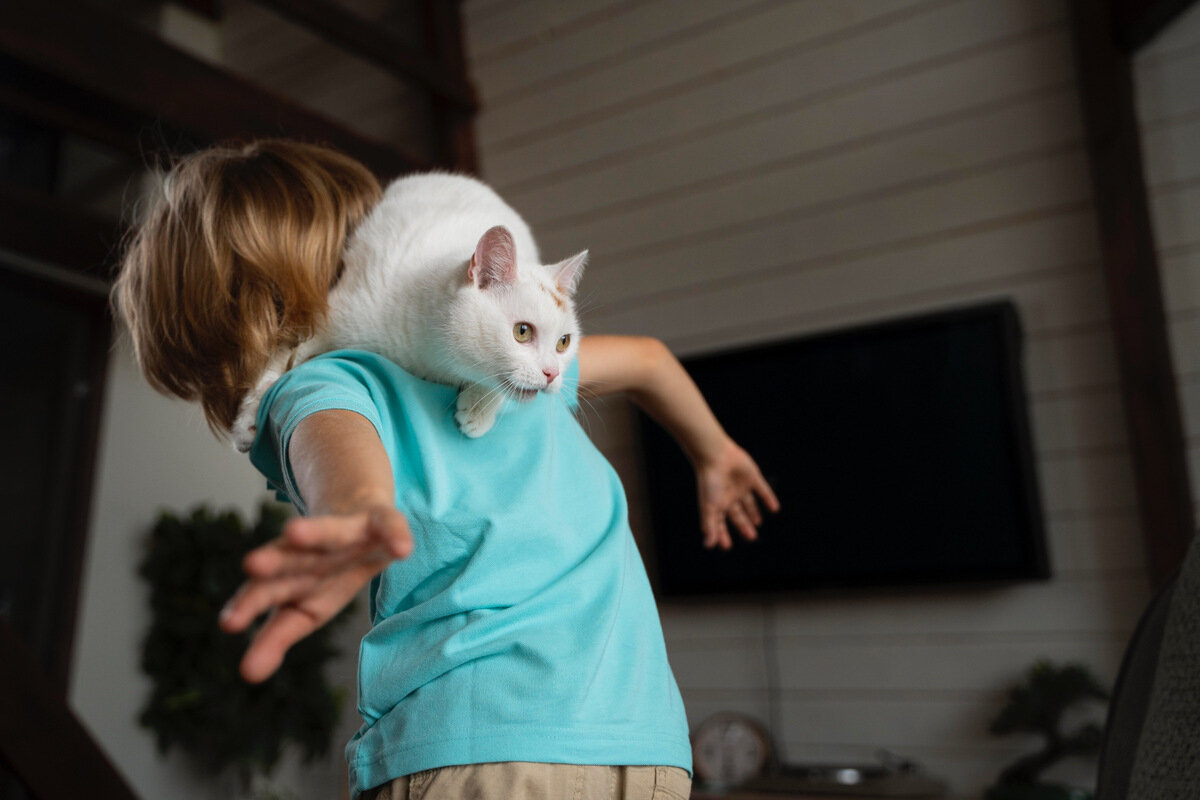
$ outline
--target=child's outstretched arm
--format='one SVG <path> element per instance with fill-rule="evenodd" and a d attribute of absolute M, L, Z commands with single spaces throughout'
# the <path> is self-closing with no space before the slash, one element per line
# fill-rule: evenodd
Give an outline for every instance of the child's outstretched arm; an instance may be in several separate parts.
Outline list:
<path fill-rule="evenodd" d="M 245 631 L 260 614 L 270 611 L 272 615 L 255 636 L 241 662 L 241 672 L 246 681 L 260 682 L 276 671 L 290 647 L 333 617 L 379 572 L 393 560 L 411 554 L 413 541 L 406 519 L 395 507 L 392 471 L 386 453 L 373 425 L 355 412 L 332 410 L 315 413 L 301 421 L 290 439 L 288 456 L 298 489 L 309 507 L 310 516 L 290 519 L 279 538 L 247 554 L 243 567 L 249 577 L 222 612 L 221 626 L 229 632 Z"/>
<path fill-rule="evenodd" d="M 731 522 L 746 540 L 754 540 L 762 520 L 758 500 L 773 512 L 779 510 L 779 501 L 751 457 L 726 434 L 683 366 L 659 340 L 644 337 L 590 336 L 581 340 L 579 354 L 581 392 L 596 396 L 624 391 L 642 409 L 673 434 L 691 460 L 697 474 L 701 522 L 706 547 L 732 548 L 733 540 L 727 524 Z"/>

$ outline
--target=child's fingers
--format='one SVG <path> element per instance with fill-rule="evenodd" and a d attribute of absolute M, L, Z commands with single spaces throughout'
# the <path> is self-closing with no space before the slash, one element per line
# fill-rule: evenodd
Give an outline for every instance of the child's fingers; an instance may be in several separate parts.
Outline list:
<path fill-rule="evenodd" d="M 317 588 L 325 584 L 337 587 L 343 582 L 361 585 L 387 566 L 397 555 L 397 551 L 407 555 L 403 547 L 385 546 L 381 543 L 367 540 L 334 552 L 315 552 L 296 551 L 285 545 L 261 548 L 247 557 L 247 566 L 252 578 L 244 584 L 222 610 L 219 622 L 223 630 L 234 632 L 244 630 L 259 616 L 269 610 L 310 595 L 324 596 Z M 411 540 L 403 539 L 401 545 L 407 540 L 411 551 Z"/>
<path fill-rule="evenodd" d="M 395 557 L 404 557 L 411 553 L 412 537 L 406 520 L 400 512 L 394 509 L 378 509 L 345 516 L 326 516 L 294 519 L 287 524 L 283 534 L 288 543 L 301 548 L 330 551 L 370 542 L 381 544 Z"/>
<path fill-rule="evenodd" d="M 279 668 L 288 649 L 294 644 L 317 628 L 321 624 L 314 616 L 297 607 L 289 606 L 278 609 L 257 633 L 242 659 L 240 669 L 243 678 L 250 683 L 258 683 L 264 681 Z"/>
<path fill-rule="evenodd" d="M 715 505 L 710 508 L 712 514 L 709 526 L 712 534 L 706 538 L 706 547 L 717 547 L 724 550 L 729 550 L 732 546 L 732 538 L 729 532 L 726 518 L 727 510 Z"/>
<path fill-rule="evenodd" d="M 730 550 L 733 546 L 733 540 L 726 523 L 723 518 L 718 527 L 718 546 L 723 550 Z"/>
<path fill-rule="evenodd" d="M 310 633 L 323 625 L 344 607 L 357 593 L 383 566 L 381 562 L 375 565 L 361 564 L 315 585 L 314 590 L 294 603 L 277 608 L 256 634 L 241 663 L 241 673 L 248 682 L 262 682 L 278 669 L 288 649 Z"/>
<path fill-rule="evenodd" d="M 298 575 L 265 580 L 253 580 L 244 584 L 225 606 L 220 615 L 219 620 L 220 627 L 227 632 L 239 632 L 245 630 L 259 616 L 272 608 L 283 605 L 311 591 L 321 578 L 311 575 Z"/>
<path fill-rule="evenodd" d="M 712 548 L 715 536 L 715 529 L 713 526 L 712 511 L 708 504 L 704 502 L 702 495 L 699 509 L 700 513 L 700 524 L 703 540 L 703 546 L 706 548 Z"/>
<path fill-rule="evenodd" d="M 264 579 L 296 574 L 326 575 L 341 568 L 348 562 L 368 558 L 402 558 L 410 555 L 413 547 L 412 537 L 406 519 L 398 512 L 377 515 L 378 519 L 367 516 L 355 521 L 331 517 L 294 520 L 286 529 L 283 536 L 250 552 L 243 560 L 243 569 L 252 578 Z"/>
<path fill-rule="evenodd" d="M 277 539 L 248 553 L 243 560 L 243 571 L 253 579 L 266 579 L 291 574 L 318 572 L 330 561 L 329 553 L 298 549 L 282 539 Z"/>
<path fill-rule="evenodd" d="M 748 515 L 740 502 L 735 502 L 730 508 L 728 514 L 730 520 L 745 539 L 752 541 L 757 538 L 757 532 Z"/>
<path fill-rule="evenodd" d="M 340 549 L 360 543 L 367 539 L 367 511 L 351 515 L 337 516 L 301 517 L 290 520 L 284 528 L 283 537 L 290 546 L 316 551 L 328 551 Z"/>
<path fill-rule="evenodd" d="M 739 499 L 740 504 L 752 523 L 756 528 L 762 525 L 763 519 L 755 497 L 752 493 L 748 493 Z"/>
<path fill-rule="evenodd" d="M 388 508 L 372 511 L 369 518 L 369 524 L 373 537 L 383 544 L 394 558 L 407 558 L 413 550 L 414 544 L 411 530 L 404 515 L 397 510 Z"/>
<path fill-rule="evenodd" d="M 388 562 L 395 557 L 391 549 L 376 541 L 366 540 L 335 550 L 320 550 L 298 549 L 285 542 L 274 546 L 265 546 L 248 554 L 243 563 L 244 570 L 252 579 L 263 580 L 303 575 L 324 577 L 358 563 Z"/>
<path fill-rule="evenodd" d="M 702 530 L 704 537 L 704 547 L 710 549 L 718 545 L 720 536 L 719 529 L 722 523 L 722 515 L 719 509 L 714 505 L 710 503 L 705 503 L 702 507 Z"/>
<path fill-rule="evenodd" d="M 771 487 L 760 473 L 756 473 L 753 485 L 754 490 L 762 500 L 770 511 L 777 512 L 781 509 L 781 505 L 777 497 Z"/>

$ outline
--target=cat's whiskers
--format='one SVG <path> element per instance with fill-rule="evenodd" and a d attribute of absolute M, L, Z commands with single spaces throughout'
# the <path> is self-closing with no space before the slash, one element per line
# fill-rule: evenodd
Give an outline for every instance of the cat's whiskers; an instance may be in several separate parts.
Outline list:
<path fill-rule="evenodd" d="M 469 360 L 465 365 L 451 354 L 443 353 L 436 363 L 438 368 L 451 373 L 458 372 L 464 366 L 472 370 L 477 370 L 484 367 L 488 362 L 484 357 L 475 357 Z M 485 375 L 480 383 L 488 381 L 502 379 L 505 371 L 502 370 Z M 446 405 L 445 412 L 457 407 L 458 397 L 457 393 L 451 402 Z M 481 398 L 470 408 L 472 412 L 492 394 L 490 393 Z M 458 387 L 460 394 L 464 387 Z"/>
<path fill-rule="evenodd" d="M 604 302 L 588 298 L 584 298 L 577 296 L 574 302 L 576 314 L 577 318 L 582 320 L 585 314 L 595 311 L 603 312 L 607 310 L 612 304 L 608 302 Z"/>
<path fill-rule="evenodd" d="M 583 428 L 585 433 L 590 437 L 591 433 L 590 426 L 591 422 L 588 416 L 583 411 L 581 405 L 586 399 L 577 394 L 576 398 L 577 403 L 575 408 L 571 408 L 565 397 L 560 393 L 559 400 L 564 406 L 569 414 L 575 418 Z"/>
<path fill-rule="evenodd" d="M 607 429 L 607 421 L 602 413 L 598 411 L 595 403 L 593 402 L 594 398 L 590 398 L 580 393 L 577 397 L 580 411 L 577 416 L 589 437 L 592 437 L 592 429 L 594 421 L 597 421 Z"/>
<path fill-rule="evenodd" d="M 589 385 L 580 384 L 578 388 L 578 397 L 581 407 L 586 406 L 591 418 L 598 420 L 606 431 L 608 419 L 601 409 L 603 398 L 610 396 L 615 392 L 605 391 L 605 387 L 615 385 L 615 381 L 593 380 L 588 381 Z M 589 436 L 591 432 L 589 427 Z"/>
<path fill-rule="evenodd" d="M 487 406 L 498 393 L 507 397 L 516 397 L 515 388 L 511 381 L 511 373 L 505 369 L 487 376 L 484 380 L 494 380 L 498 382 L 488 390 L 471 408 L 472 413 L 482 405 Z"/>
<path fill-rule="evenodd" d="M 470 408 L 474 411 L 482 404 L 490 403 L 491 399 L 498 394 L 508 396 L 508 391 L 505 387 L 502 383 L 492 388 L 481 397 L 479 401 Z"/>

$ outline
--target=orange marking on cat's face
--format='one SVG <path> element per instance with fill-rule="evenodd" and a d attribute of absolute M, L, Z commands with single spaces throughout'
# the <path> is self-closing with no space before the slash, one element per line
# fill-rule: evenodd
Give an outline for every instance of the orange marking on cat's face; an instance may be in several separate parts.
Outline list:
<path fill-rule="evenodd" d="M 563 298 L 557 293 L 548 288 L 543 285 L 539 287 L 552 297 L 558 307 L 564 309 L 566 308 L 566 303 L 564 298 Z"/>

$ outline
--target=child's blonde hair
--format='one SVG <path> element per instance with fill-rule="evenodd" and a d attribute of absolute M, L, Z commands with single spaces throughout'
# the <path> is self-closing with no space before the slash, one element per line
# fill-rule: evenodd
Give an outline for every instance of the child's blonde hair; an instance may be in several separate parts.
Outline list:
<path fill-rule="evenodd" d="M 311 334 L 326 313 L 328 292 L 341 271 L 343 247 L 349 234 L 379 199 L 382 190 L 374 174 L 354 159 L 323 147 L 285 140 L 264 140 L 240 147 L 216 147 L 183 157 L 166 175 L 161 192 L 129 242 L 113 290 L 114 304 L 130 329 L 138 362 L 151 385 L 162 392 L 200 402 L 209 424 L 217 433 L 230 431 L 241 400 L 279 347 L 294 346 Z"/>

